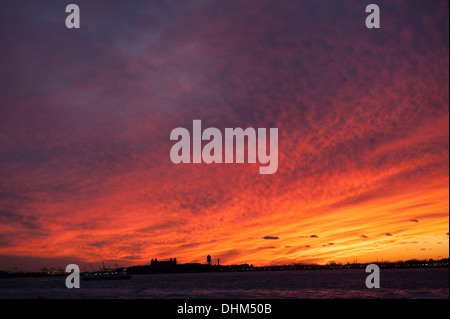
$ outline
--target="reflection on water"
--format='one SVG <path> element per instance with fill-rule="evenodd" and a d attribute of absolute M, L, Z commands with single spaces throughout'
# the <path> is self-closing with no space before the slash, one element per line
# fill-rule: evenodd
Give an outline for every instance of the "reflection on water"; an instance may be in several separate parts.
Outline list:
<path fill-rule="evenodd" d="M 0 279 L 0 298 L 153 298 L 162 299 L 217 298 L 221 299 L 244 298 L 360 298 L 449 298 L 449 273 L 447 268 L 443 269 L 419 269 L 381 270 L 381 289 L 367 289 L 365 285 L 366 274 L 364 269 L 332 270 L 281 271 L 263 272 L 212 273 L 180 274 L 134 275 L 130 280 L 122 281 L 93 281 L 89 282 L 81 281 L 81 289 L 69 289 L 65 287 L 65 277 L 21 278 L 8 278 Z"/>

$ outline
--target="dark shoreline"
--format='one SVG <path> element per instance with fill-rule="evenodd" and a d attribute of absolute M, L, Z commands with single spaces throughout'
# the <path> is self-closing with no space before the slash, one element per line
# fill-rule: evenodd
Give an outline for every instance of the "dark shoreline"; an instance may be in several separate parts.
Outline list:
<path fill-rule="evenodd" d="M 355 263 L 353 264 L 330 264 L 326 265 L 304 264 L 252 267 L 253 265 L 244 264 L 238 265 L 220 265 L 198 264 L 168 264 L 164 266 L 158 265 L 143 265 L 131 266 L 127 268 L 129 275 L 152 274 L 185 273 L 194 273 L 235 272 L 256 272 L 263 271 L 312 270 L 334 270 L 357 269 L 364 269 L 371 263 Z M 430 269 L 449 268 L 449 258 L 437 260 L 414 260 L 395 262 L 384 262 L 380 263 L 374 262 L 381 269 Z M 0 278 L 15 278 L 38 277 L 67 276 L 67 274 L 62 272 L 53 273 L 45 272 L 14 272 L 0 271 Z"/>

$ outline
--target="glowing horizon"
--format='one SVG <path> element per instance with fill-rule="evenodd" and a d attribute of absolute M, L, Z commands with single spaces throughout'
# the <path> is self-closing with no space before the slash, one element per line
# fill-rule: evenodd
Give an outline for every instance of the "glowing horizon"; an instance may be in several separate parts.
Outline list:
<path fill-rule="evenodd" d="M 0 78 L 0 269 L 34 269 L 59 260 L 84 264 L 112 261 L 125 265 L 148 264 L 152 258 L 177 258 L 178 263 L 205 262 L 207 254 L 224 264 L 247 264 L 260 265 L 297 263 L 360 262 L 449 258 L 449 86 L 448 1 L 424 4 L 399 1 L 382 2 L 382 29 L 369 31 L 364 25 L 364 2 L 303 1 L 299 3 L 262 1 L 257 7 L 250 0 L 237 3 L 202 1 L 173 4 L 138 2 L 126 4 L 77 1 L 82 13 L 80 30 L 69 30 L 64 28 L 64 8 L 51 1 L 43 5 L 27 0 L 19 6 L 9 2 L 0 13 Z M 194 119 L 200 119 L 203 127 L 278 128 L 278 169 L 274 175 L 258 175 L 260 164 L 172 164 L 170 132 L 177 127 L 191 128 Z"/>

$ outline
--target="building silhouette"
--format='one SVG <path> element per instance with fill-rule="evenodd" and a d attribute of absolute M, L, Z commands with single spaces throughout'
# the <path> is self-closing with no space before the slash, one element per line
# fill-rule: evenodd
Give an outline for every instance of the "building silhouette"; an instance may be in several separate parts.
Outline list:
<path fill-rule="evenodd" d="M 172 272 L 176 272 L 177 264 L 176 258 L 172 259 L 171 257 L 169 261 L 158 261 L 156 258 L 151 260 L 151 264 L 150 264 L 152 273 L 153 272 L 165 272 L 163 273 Z"/>

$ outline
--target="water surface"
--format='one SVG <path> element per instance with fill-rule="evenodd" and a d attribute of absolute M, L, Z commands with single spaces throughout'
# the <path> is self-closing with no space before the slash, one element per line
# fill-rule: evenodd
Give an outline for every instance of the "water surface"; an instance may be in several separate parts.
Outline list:
<path fill-rule="evenodd" d="M 161 299 L 203 299 L 212 298 L 225 299 L 248 298 L 254 299 L 327 298 L 449 298 L 449 270 L 445 269 L 405 269 L 397 270 L 381 269 L 381 289 L 368 289 L 365 285 L 365 280 L 368 274 L 363 269 L 272 271 L 223 273 L 167 274 L 135 275 L 129 280 L 107 281 L 81 281 L 81 289 L 68 289 L 65 285 L 65 277 L 17 278 L 0 278 L 0 298 L 115 298 L 138 299 L 146 298 Z"/>

